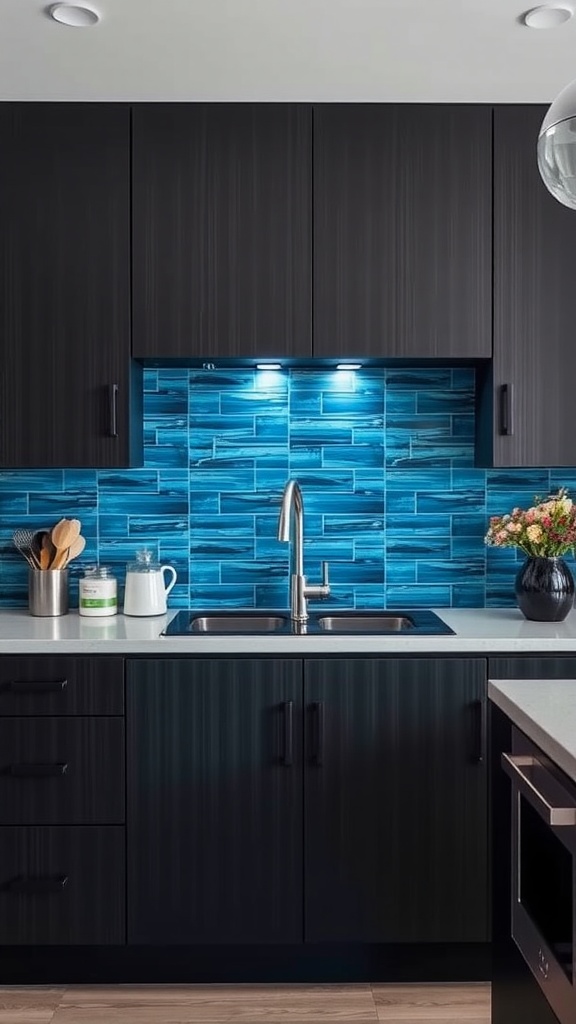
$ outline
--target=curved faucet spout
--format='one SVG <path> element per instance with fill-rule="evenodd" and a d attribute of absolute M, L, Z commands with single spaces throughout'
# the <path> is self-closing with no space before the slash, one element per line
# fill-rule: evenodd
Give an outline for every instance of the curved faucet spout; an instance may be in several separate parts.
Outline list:
<path fill-rule="evenodd" d="M 291 542 L 290 553 L 290 603 L 292 620 L 302 623 L 308 619 L 307 604 L 307 597 L 327 597 L 330 593 L 328 579 L 327 564 L 323 563 L 323 580 L 321 585 L 308 585 L 304 576 L 303 561 L 304 529 L 304 510 L 302 492 L 297 481 L 293 479 L 287 482 L 283 492 L 278 525 L 277 537 L 280 542 Z"/>
<path fill-rule="evenodd" d="M 302 493 L 297 480 L 293 479 L 286 483 L 283 494 L 278 525 L 278 540 L 284 542 L 290 542 L 291 538 L 290 532 L 291 520 L 293 520 L 293 545 L 291 553 L 291 561 L 290 574 L 303 575 L 303 525 L 304 511 Z"/>

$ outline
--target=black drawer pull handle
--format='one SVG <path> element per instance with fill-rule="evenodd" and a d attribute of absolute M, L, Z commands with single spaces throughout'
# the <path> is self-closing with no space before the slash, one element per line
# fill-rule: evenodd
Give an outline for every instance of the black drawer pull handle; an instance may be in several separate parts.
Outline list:
<path fill-rule="evenodd" d="M 53 681 L 43 680 L 11 680 L 7 688 L 11 691 L 18 694 L 41 694 L 56 693 L 64 691 L 67 687 L 68 683 L 66 679 Z"/>
<path fill-rule="evenodd" d="M 10 765 L 8 770 L 10 775 L 21 778 L 58 777 L 62 776 L 67 773 L 68 763 L 29 763 L 23 762 Z"/>
<path fill-rule="evenodd" d="M 110 437 L 114 438 L 118 438 L 118 394 L 119 388 L 118 384 L 115 383 L 110 385 L 109 393 L 110 405 Z"/>
<path fill-rule="evenodd" d="M 290 700 L 283 703 L 282 707 L 283 717 L 283 755 L 280 762 L 285 766 L 292 766 L 293 762 L 293 701 Z"/>
<path fill-rule="evenodd" d="M 482 764 L 484 760 L 485 734 L 485 721 L 486 713 L 485 702 L 481 700 L 472 701 L 471 708 L 473 719 L 473 733 L 471 759 L 474 763 Z"/>
<path fill-rule="evenodd" d="M 324 706 L 323 702 L 313 702 L 311 706 L 312 716 L 312 750 L 311 757 L 312 763 L 318 766 L 322 766 L 324 753 Z"/>
<path fill-rule="evenodd" d="M 4 887 L 6 891 L 15 894 L 29 895 L 42 894 L 61 893 L 64 889 L 68 882 L 68 877 L 64 875 L 60 876 L 20 876 L 7 883 Z"/>
<path fill-rule="evenodd" d="M 507 383 L 501 386 L 500 393 L 500 418 L 501 422 L 500 433 L 504 436 L 512 436 L 514 432 L 513 384 Z"/>

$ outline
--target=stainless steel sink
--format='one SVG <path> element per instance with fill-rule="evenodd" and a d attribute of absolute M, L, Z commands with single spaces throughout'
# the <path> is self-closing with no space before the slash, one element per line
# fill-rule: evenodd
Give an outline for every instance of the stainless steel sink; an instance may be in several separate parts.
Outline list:
<path fill-rule="evenodd" d="M 293 636 L 324 635 L 328 641 L 328 634 L 368 635 L 385 637 L 405 633 L 410 636 L 450 634 L 454 631 L 433 612 L 427 609 L 368 611 L 336 609 L 332 612 L 311 611 L 309 620 L 302 624 L 292 622 L 289 611 L 240 609 L 236 611 L 222 611 L 218 609 L 207 609 L 202 611 L 184 610 L 178 612 L 165 629 L 163 635 L 171 637 L 228 635 L 229 636 L 272 635 L 279 638 Z"/>
<path fill-rule="evenodd" d="M 329 632 L 356 632 L 360 633 L 371 632 L 386 632 L 391 631 L 395 632 L 414 629 L 415 627 L 414 621 L 406 616 L 390 615 L 373 615 L 369 616 L 353 614 L 320 616 L 317 621 L 321 630 Z"/>
<path fill-rule="evenodd" d="M 189 625 L 189 631 L 193 633 L 229 633 L 233 634 L 242 633 L 262 633 L 275 632 L 286 627 L 288 621 L 287 617 L 272 615 L 251 616 L 231 613 L 220 615 L 205 615 L 191 618 Z"/>

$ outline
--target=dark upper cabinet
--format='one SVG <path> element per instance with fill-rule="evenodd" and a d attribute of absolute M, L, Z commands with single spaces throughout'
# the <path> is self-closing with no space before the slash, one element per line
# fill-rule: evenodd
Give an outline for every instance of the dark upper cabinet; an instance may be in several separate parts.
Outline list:
<path fill-rule="evenodd" d="M 0 138 L 3 144 L 0 165 L 0 278 L 2 282 L 0 388 L 0 467 L 116 467 L 138 462 L 141 430 L 136 410 L 131 424 L 130 385 L 139 383 L 130 377 L 130 109 L 122 104 L 52 104 L 0 103 Z"/>
<path fill-rule="evenodd" d="M 305 661 L 306 767 L 305 808 L 305 937 L 309 942 L 428 942 L 487 941 L 488 935 L 487 828 L 487 784 L 483 728 L 485 709 L 485 662 L 481 660 L 406 659 L 345 659 Z"/>
<path fill-rule="evenodd" d="M 133 111 L 133 187 L 134 319 L 133 354 L 137 357 L 307 357 L 311 356 L 311 108 L 287 104 L 202 104 L 136 105 Z"/>
<path fill-rule="evenodd" d="M 491 108 L 482 106 L 438 105 L 325 104 L 314 107 L 314 356 L 323 357 L 489 358 L 491 354 L 491 235 L 492 199 Z"/>
<path fill-rule="evenodd" d="M 129 661 L 127 680 L 128 749 L 128 941 L 133 944 L 242 943 L 296 943 L 302 940 L 302 750 L 301 735 L 302 663 L 297 660 L 242 659 L 178 660 Z"/>
<path fill-rule="evenodd" d="M 482 425 L 491 443 L 491 450 L 481 450 L 482 463 L 498 466 L 574 466 L 576 453 L 576 428 L 574 424 L 574 380 L 576 376 L 576 353 L 573 296 L 576 273 L 576 214 L 556 201 L 547 191 L 538 172 L 536 148 L 538 134 L 546 106 L 497 106 L 494 111 L 494 343 L 493 378 L 488 381 L 487 422 Z"/>

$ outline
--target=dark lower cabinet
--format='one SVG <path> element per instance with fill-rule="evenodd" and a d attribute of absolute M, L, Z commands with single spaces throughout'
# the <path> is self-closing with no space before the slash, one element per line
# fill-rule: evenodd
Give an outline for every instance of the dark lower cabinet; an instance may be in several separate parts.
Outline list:
<path fill-rule="evenodd" d="M 93 945 L 122 944 L 125 940 L 125 860 L 124 829 L 118 826 L 90 827 L 31 826 L 27 827 L 0 827 L 0 943 L 8 945 Z"/>
<path fill-rule="evenodd" d="M 244 943 L 297 943 L 302 941 L 302 769 L 301 736 L 302 662 L 286 660 L 226 659 L 152 660 L 128 662 L 127 689 L 128 741 L 128 942 L 133 944 Z"/>
<path fill-rule="evenodd" d="M 488 939 L 487 828 L 487 781 L 484 734 L 485 696 L 485 662 L 481 659 L 379 659 L 306 660 L 305 665 L 306 724 L 305 847 L 305 935 L 308 942 L 348 941 L 368 943 L 417 942 L 482 942 Z"/>
<path fill-rule="evenodd" d="M 0 105 L 0 134 L 2 153 L 0 164 L 0 252 L 2 361 L 0 367 L 0 466 L 19 468 L 66 467 L 121 467 L 142 462 L 142 428 L 138 411 L 138 369 L 130 364 L 130 107 L 122 104 L 48 103 L 4 103 Z"/>

